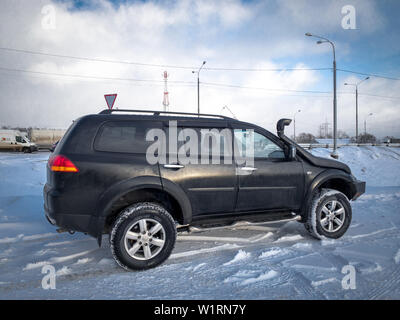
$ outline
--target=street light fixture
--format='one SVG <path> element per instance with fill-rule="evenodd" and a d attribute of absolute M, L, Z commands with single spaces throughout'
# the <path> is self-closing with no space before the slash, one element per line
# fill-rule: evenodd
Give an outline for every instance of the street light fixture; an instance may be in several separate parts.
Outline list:
<path fill-rule="evenodd" d="M 370 78 L 369 76 L 367 77 L 355 84 L 349 83 L 344 83 L 344 85 L 351 86 L 355 86 L 356 90 L 356 142 L 358 142 L 358 86 L 363 82 L 369 79 Z"/>
<path fill-rule="evenodd" d="M 300 113 L 301 111 L 301 109 L 300 109 L 295 112 L 293 117 L 294 121 L 294 128 L 293 126 L 294 130 L 294 140 L 296 143 L 296 118 L 295 118 L 297 113 Z"/>
<path fill-rule="evenodd" d="M 333 124 L 334 130 L 333 128 L 334 143 L 332 155 L 330 156 L 336 159 L 338 158 L 337 147 L 337 104 L 336 83 L 336 57 L 335 46 L 333 42 L 326 38 L 306 32 L 305 35 L 309 37 L 313 37 L 318 38 L 317 44 L 327 43 L 331 44 L 333 51 Z"/>
<path fill-rule="evenodd" d="M 200 114 L 200 83 L 199 76 L 200 72 L 205 64 L 206 64 L 206 61 L 203 61 L 203 62 L 199 69 L 197 70 L 199 71 L 192 71 L 193 74 L 197 73 L 197 85 L 198 101 L 198 114 Z"/>
<path fill-rule="evenodd" d="M 364 123 L 364 135 L 366 135 L 367 131 L 367 130 L 366 127 L 367 129 L 366 122 L 368 117 L 373 115 L 373 113 L 369 113 L 365 118 Z"/>

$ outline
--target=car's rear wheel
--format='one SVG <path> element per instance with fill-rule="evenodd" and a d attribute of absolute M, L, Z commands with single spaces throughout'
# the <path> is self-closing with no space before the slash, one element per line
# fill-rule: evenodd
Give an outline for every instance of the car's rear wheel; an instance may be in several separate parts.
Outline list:
<path fill-rule="evenodd" d="M 350 203 L 347 197 L 342 193 L 336 190 L 330 189 L 322 189 L 321 191 L 316 193 L 313 198 L 308 214 L 307 220 L 304 227 L 310 232 L 310 234 L 316 238 L 321 239 L 324 237 L 336 239 L 344 235 L 350 225 L 352 217 L 352 211 Z"/>
<path fill-rule="evenodd" d="M 110 236 L 111 251 L 117 263 L 125 269 L 136 270 L 141 270 L 155 267 L 164 262 L 170 255 L 174 247 L 176 238 L 176 228 L 174 220 L 167 210 L 160 205 L 155 203 L 138 203 L 123 210 L 115 221 Z"/>

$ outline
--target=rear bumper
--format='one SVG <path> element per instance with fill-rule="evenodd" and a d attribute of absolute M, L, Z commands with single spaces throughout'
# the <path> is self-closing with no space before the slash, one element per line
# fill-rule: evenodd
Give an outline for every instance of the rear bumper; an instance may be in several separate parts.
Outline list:
<path fill-rule="evenodd" d="M 352 199 L 353 201 L 360 197 L 361 195 L 365 193 L 366 187 L 366 182 L 356 180 L 352 183 L 354 192 L 354 195 Z"/>
<path fill-rule="evenodd" d="M 66 213 L 62 212 L 62 196 L 58 191 L 54 190 L 47 184 L 43 188 L 44 206 L 44 211 L 46 219 L 48 220 L 50 224 L 54 225 L 67 230 L 80 232 L 87 233 L 97 238 L 99 233 L 98 226 L 98 218 L 89 214 L 76 214 Z"/>
<path fill-rule="evenodd" d="M 46 218 L 49 222 L 51 224 L 70 231 L 75 231 L 80 232 L 89 233 L 89 227 L 91 216 L 87 215 L 71 214 L 65 214 L 55 213 L 49 210 L 45 204 L 44 209 Z"/>

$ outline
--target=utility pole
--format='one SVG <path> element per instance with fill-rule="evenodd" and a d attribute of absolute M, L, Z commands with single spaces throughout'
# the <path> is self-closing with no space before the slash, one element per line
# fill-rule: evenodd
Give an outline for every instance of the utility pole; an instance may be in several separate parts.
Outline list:
<path fill-rule="evenodd" d="M 370 113 L 365 117 L 364 122 L 364 134 L 365 136 L 367 132 L 367 128 L 365 127 L 367 127 L 366 122 L 368 117 L 373 115 L 373 113 Z"/>
<path fill-rule="evenodd" d="M 200 72 L 205 64 L 206 64 L 206 60 L 205 62 L 204 60 L 201 66 L 198 70 L 199 71 L 192 71 L 193 74 L 197 73 L 197 94 L 198 110 L 198 114 L 200 114 L 200 77 L 199 79 Z"/>
<path fill-rule="evenodd" d="M 300 109 L 296 112 L 295 113 L 293 117 L 294 121 L 294 128 L 293 126 L 294 130 L 294 140 L 296 143 L 296 118 L 295 118 L 297 113 L 300 113 L 301 111 L 301 109 Z"/>
<path fill-rule="evenodd" d="M 334 143 L 333 150 L 331 154 L 331 157 L 338 159 L 337 147 L 337 102 L 336 81 L 336 57 L 335 46 L 333 42 L 326 38 L 316 35 L 314 35 L 310 33 L 306 33 L 305 35 L 311 37 L 315 37 L 322 40 L 317 41 L 317 44 L 328 43 L 332 46 L 333 54 L 333 137 Z"/>
<path fill-rule="evenodd" d="M 169 105 L 169 95 L 167 85 L 168 78 L 169 74 L 168 75 L 167 71 L 165 71 L 163 72 L 164 86 L 163 105 L 164 112 L 168 110 L 167 109 Z"/>
<path fill-rule="evenodd" d="M 325 122 L 320 125 L 320 137 L 323 138 L 327 139 L 329 134 L 329 125 L 330 125 L 327 121 L 326 119 Z"/>
<path fill-rule="evenodd" d="M 369 79 L 371 77 L 366 77 L 366 78 L 355 84 L 350 83 L 346 83 L 343 85 L 354 86 L 355 86 L 356 90 L 355 93 L 356 91 L 356 142 L 358 142 L 358 86 L 363 82 Z"/>
<path fill-rule="evenodd" d="M 358 142 L 358 87 L 356 84 L 356 142 Z"/>

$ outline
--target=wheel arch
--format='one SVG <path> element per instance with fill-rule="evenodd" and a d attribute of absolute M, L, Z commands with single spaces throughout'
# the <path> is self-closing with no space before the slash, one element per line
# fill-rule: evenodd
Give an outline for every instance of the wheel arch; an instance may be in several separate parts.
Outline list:
<path fill-rule="evenodd" d="M 316 177 L 314 179 L 310 184 L 307 190 L 301 211 L 302 221 L 306 218 L 313 195 L 315 191 L 323 188 L 332 189 L 339 191 L 346 195 L 346 196 L 350 201 L 356 192 L 353 187 L 351 176 L 346 173 L 340 170 L 330 169 L 323 172 Z"/>
<path fill-rule="evenodd" d="M 121 210 L 126 207 L 134 203 L 146 201 L 155 202 L 165 206 L 174 218 L 181 224 L 189 224 L 192 219 L 192 212 L 190 202 L 184 191 L 177 185 L 172 182 L 156 176 L 150 176 L 146 177 L 139 177 L 123 181 L 111 187 L 104 192 L 99 200 L 94 214 L 91 221 L 88 233 L 96 238 L 101 245 L 101 237 Z"/>

